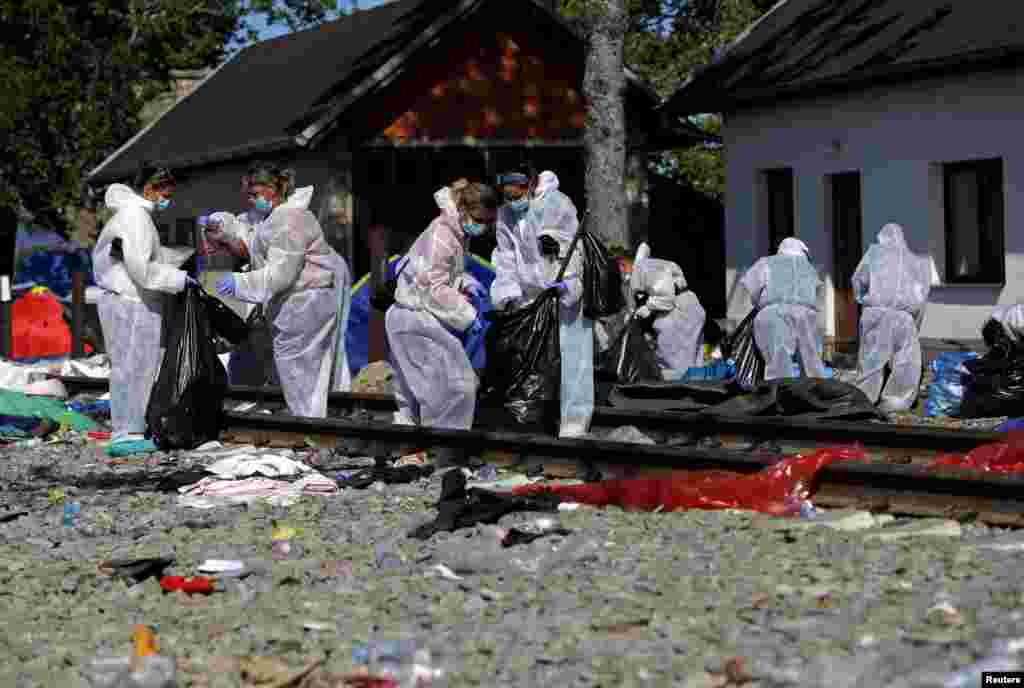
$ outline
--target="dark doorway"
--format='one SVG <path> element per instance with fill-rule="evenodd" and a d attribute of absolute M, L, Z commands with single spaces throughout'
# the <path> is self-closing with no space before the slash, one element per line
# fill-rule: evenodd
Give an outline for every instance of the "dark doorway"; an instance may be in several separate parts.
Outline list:
<path fill-rule="evenodd" d="M 763 171 L 763 176 L 765 185 L 767 202 L 766 215 L 769 233 L 769 252 L 774 253 L 783 239 L 794 236 L 794 177 L 792 169 L 786 168 Z"/>
<path fill-rule="evenodd" d="M 849 341 L 857 339 L 860 309 L 855 297 L 851 280 L 862 255 L 861 176 L 859 172 L 849 172 L 829 176 L 831 188 L 831 212 L 833 243 L 835 320 L 836 339 Z"/>

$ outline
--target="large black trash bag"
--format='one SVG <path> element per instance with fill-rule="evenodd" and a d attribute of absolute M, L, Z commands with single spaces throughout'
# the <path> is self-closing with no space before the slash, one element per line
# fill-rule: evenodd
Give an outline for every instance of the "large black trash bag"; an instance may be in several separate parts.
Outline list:
<path fill-rule="evenodd" d="M 592 319 L 597 319 L 614 315 L 625 307 L 622 276 L 617 259 L 611 255 L 598 237 L 581 227 L 578 233 L 577 238 L 583 253 L 584 264 L 583 287 L 583 316 Z"/>
<path fill-rule="evenodd" d="M 649 323 L 633 316 L 623 329 L 611 347 L 601 355 L 599 363 L 595 371 L 595 377 L 602 381 L 616 382 L 620 384 L 629 384 L 662 380 L 654 349 L 645 336 L 644 331 Z"/>
<path fill-rule="evenodd" d="M 730 337 L 725 340 L 723 348 L 724 358 L 734 360 L 736 367 L 736 374 L 734 380 L 734 384 L 745 390 L 753 389 L 765 380 L 765 362 L 761 353 L 757 347 L 754 335 L 754 321 L 758 312 L 755 307 L 744 319 Z"/>
<path fill-rule="evenodd" d="M 983 337 L 990 348 L 986 354 L 979 358 L 965 361 L 963 365 L 969 374 L 964 376 L 964 394 L 960 411 L 960 418 L 1008 417 L 1015 418 L 1024 415 L 1024 338 L 1010 336 L 999 321 L 990 318 L 983 328 Z"/>
<path fill-rule="evenodd" d="M 274 379 L 275 364 L 273 354 L 273 343 L 270 327 L 265 317 L 262 306 L 256 306 L 246 321 L 247 334 L 245 339 L 234 348 L 229 363 L 229 381 L 231 385 L 261 387 L 276 383 Z"/>
<path fill-rule="evenodd" d="M 158 377 L 152 389 L 146 417 L 149 435 L 156 445 L 163 450 L 183 449 L 188 450 L 218 438 L 222 424 L 223 402 L 227 389 L 227 374 L 216 353 L 207 308 L 200 294 L 200 288 L 189 285 L 182 294 L 177 295 L 175 306 L 165 318 L 164 325 L 168 330 L 167 346 Z"/>
<path fill-rule="evenodd" d="M 201 290 L 200 296 L 207 311 L 212 333 L 224 339 L 234 346 L 238 346 L 244 343 L 249 337 L 249 326 L 237 313 L 219 299 Z"/>
<path fill-rule="evenodd" d="M 503 406 L 517 423 L 550 426 L 553 418 L 557 419 L 561 373 L 559 326 L 559 299 L 557 291 L 552 289 L 545 292 L 527 307 L 511 312 L 490 311 L 485 315 L 492 323 L 485 334 L 486 366 L 483 378 L 484 402 Z"/>

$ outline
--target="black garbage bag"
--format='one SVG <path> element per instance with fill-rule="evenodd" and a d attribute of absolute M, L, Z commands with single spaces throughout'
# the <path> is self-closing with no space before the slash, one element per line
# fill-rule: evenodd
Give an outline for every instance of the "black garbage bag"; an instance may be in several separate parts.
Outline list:
<path fill-rule="evenodd" d="M 632 384 L 640 382 L 661 381 L 661 375 L 653 347 L 644 334 L 647 322 L 634 317 L 627 323 L 611 347 L 601 355 L 598 365 L 595 369 L 595 376 L 597 380 L 615 382 L 621 384 Z"/>
<path fill-rule="evenodd" d="M 249 338 L 249 327 L 244 319 L 219 299 L 201 290 L 200 296 L 207 311 L 211 328 L 214 335 L 221 337 L 234 346 L 241 345 Z"/>
<path fill-rule="evenodd" d="M 274 365 L 272 336 L 269 325 L 264 315 L 262 306 L 256 306 L 246 321 L 246 338 L 233 349 L 229 364 L 229 384 L 234 385 L 261 387 L 274 383 Z"/>
<path fill-rule="evenodd" d="M 739 325 L 732 335 L 725 340 L 723 348 L 724 358 L 734 360 L 736 367 L 736 373 L 734 383 L 743 389 L 750 390 L 754 388 L 765 380 L 765 363 L 762 355 L 757 347 L 754 335 L 754 321 L 759 310 L 754 307 Z"/>
<path fill-rule="evenodd" d="M 486 365 L 483 377 L 482 396 L 485 403 L 502 405 L 517 423 L 549 426 L 553 417 L 557 421 L 561 372 L 559 325 L 559 299 L 557 291 L 552 289 L 545 292 L 530 305 L 512 312 L 489 311 L 485 316 L 492 322 L 485 335 Z"/>
<path fill-rule="evenodd" d="M 584 258 L 583 293 L 583 316 L 592 319 L 598 319 L 616 314 L 625 307 L 622 276 L 617 259 L 610 253 L 597 236 L 581 227 L 577 237 Z"/>
<path fill-rule="evenodd" d="M 164 327 L 168 329 L 167 347 L 157 379 L 152 390 L 146 416 L 149 436 L 159 448 L 166 450 L 181 449 L 190 450 L 204 443 L 218 438 L 222 424 L 223 402 L 227 389 L 227 374 L 217 355 L 213 340 L 208 311 L 199 287 L 189 286 L 176 297 L 176 305 L 165 319 Z"/>
<path fill-rule="evenodd" d="M 963 376 L 964 394 L 960 410 L 960 418 L 983 418 L 1007 416 L 1014 418 L 1024 415 L 1024 339 L 1011 336 L 998 321 L 991 319 L 983 326 L 982 335 L 990 349 L 984 356 L 963 362 L 968 375 Z"/>

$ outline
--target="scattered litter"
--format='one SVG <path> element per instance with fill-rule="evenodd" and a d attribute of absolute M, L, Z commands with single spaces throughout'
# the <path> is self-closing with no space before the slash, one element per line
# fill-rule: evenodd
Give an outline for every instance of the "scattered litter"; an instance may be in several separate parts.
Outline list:
<path fill-rule="evenodd" d="M 133 634 L 133 652 L 131 656 L 111 657 L 97 657 L 86 660 L 79 671 L 87 686 L 94 688 L 173 688 L 176 684 L 176 673 L 177 665 L 174 658 L 157 654 L 158 648 L 152 630 L 142 625 L 136 625 Z"/>
<path fill-rule="evenodd" d="M 431 476 L 435 470 L 432 465 L 409 465 L 392 467 L 386 466 L 378 466 L 357 471 L 353 473 L 345 472 L 346 476 L 338 475 L 338 488 L 344 488 L 365 489 L 378 482 L 386 484 L 407 484 Z"/>
<path fill-rule="evenodd" d="M 215 591 L 214 581 L 208 577 L 200 576 L 189 578 L 178 576 L 165 576 L 160 579 L 160 587 L 166 592 L 170 592 L 181 591 L 190 594 L 209 594 Z"/>
<path fill-rule="evenodd" d="M 978 358 L 978 354 L 973 352 L 944 352 L 929 364 L 934 380 L 928 385 L 925 406 L 925 417 L 959 416 L 964 393 L 963 376 L 969 374 L 963 363 Z"/>
<path fill-rule="evenodd" d="M 424 466 L 429 463 L 428 454 L 426 451 L 420 451 L 415 453 L 402 456 L 394 464 L 396 468 L 408 466 Z"/>
<path fill-rule="evenodd" d="M 205 509 L 227 504 L 248 503 L 259 500 L 264 500 L 273 505 L 287 506 L 292 504 L 304 495 L 317 495 L 332 494 L 338 490 L 335 482 L 318 473 L 314 473 L 292 483 L 266 478 L 250 478 L 238 480 L 222 480 L 211 477 L 204 478 L 198 482 L 177 488 L 180 493 L 178 500 L 179 505 L 195 508 Z"/>
<path fill-rule="evenodd" d="M 464 578 L 456 574 L 449 568 L 443 564 L 437 564 L 428 571 L 429 576 L 436 574 L 445 579 L 453 581 L 459 581 L 464 580 Z"/>
<path fill-rule="evenodd" d="M 225 577 L 240 577 L 246 573 L 246 566 L 244 562 L 236 560 L 206 560 L 197 567 L 198 572 L 204 574 L 213 574 Z"/>
<path fill-rule="evenodd" d="M 242 478 L 259 474 L 268 477 L 278 477 L 291 476 L 312 471 L 310 466 L 279 455 L 271 454 L 264 454 L 258 457 L 245 455 L 234 456 L 222 459 L 207 467 L 207 471 L 223 478 Z"/>
<path fill-rule="evenodd" d="M 840 509 L 827 512 L 822 512 L 812 519 L 799 519 L 785 518 L 771 519 L 766 522 L 761 522 L 760 527 L 779 530 L 805 530 L 819 527 L 844 532 L 862 531 L 882 526 L 894 520 L 894 516 L 887 514 L 872 514 L 866 511 Z"/>
<path fill-rule="evenodd" d="M 336 625 L 322 622 L 307 621 L 303 623 L 304 630 L 318 632 L 334 630 Z"/>
<path fill-rule="evenodd" d="M 175 562 L 174 557 L 159 557 L 157 558 L 124 559 L 105 561 L 100 564 L 98 568 L 102 574 L 118 578 L 132 578 L 137 584 L 151 577 L 161 576 L 166 568 Z"/>
<path fill-rule="evenodd" d="M 235 412 L 249 412 L 258 407 L 258 402 L 244 402 L 231 409 Z"/>

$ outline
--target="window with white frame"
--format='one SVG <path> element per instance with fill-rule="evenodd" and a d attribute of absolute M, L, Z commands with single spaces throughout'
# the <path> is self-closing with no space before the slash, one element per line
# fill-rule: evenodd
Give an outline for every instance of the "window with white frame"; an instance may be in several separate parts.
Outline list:
<path fill-rule="evenodd" d="M 947 163 L 942 166 L 943 177 L 945 229 L 945 282 L 953 284 L 1005 284 L 1004 200 L 1002 159 L 992 159 Z"/>

